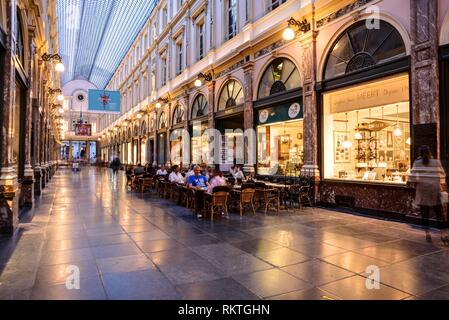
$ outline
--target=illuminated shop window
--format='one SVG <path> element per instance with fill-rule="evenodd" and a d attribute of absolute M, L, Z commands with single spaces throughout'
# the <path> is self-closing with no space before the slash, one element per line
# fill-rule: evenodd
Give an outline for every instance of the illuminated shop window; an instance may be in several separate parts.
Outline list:
<path fill-rule="evenodd" d="M 362 180 L 368 182 L 399 183 L 405 183 L 410 169 L 411 144 L 413 143 L 410 132 L 409 78 L 407 74 L 362 84 L 340 90 L 332 91 L 323 95 L 324 107 L 324 169 L 325 179 Z"/>

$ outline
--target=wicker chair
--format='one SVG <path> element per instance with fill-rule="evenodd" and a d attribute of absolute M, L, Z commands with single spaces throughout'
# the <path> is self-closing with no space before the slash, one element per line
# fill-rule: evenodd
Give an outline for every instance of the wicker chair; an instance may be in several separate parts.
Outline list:
<path fill-rule="evenodd" d="M 211 197 L 207 198 L 205 201 L 205 212 L 210 213 L 211 217 L 211 221 L 213 221 L 214 214 L 217 212 L 224 212 L 229 217 L 228 208 L 228 201 L 230 194 L 230 188 L 226 186 L 218 186 L 213 189 Z"/>
<path fill-rule="evenodd" d="M 265 183 L 257 182 L 256 185 L 256 199 L 257 199 L 260 206 L 264 208 L 264 211 L 266 215 L 267 213 L 269 208 L 273 206 L 274 206 L 277 212 L 279 211 L 280 207 L 280 199 L 279 190 L 275 189 L 267 188 L 267 187 Z"/>
<path fill-rule="evenodd" d="M 186 206 L 188 209 L 195 210 L 196 203 L 195 194 L 194 190 L 190 188 L 186 188 L 185 192 L 186 194 Z"/>
<path fill-rule="evenodd" d="M 242 186 L 242 190 L 240 193 L 239 208 L 240 206 L 240 216 L 243 216 L 243 212 L 245 207 L 249 206 L 252 208 L 253 214 L 253 215 L 257 214 L 255 212 L 254 204 L 255 188 L 243 188 Z"/>
<path fill-rule="evenodd" d="M 149 177 L 145 177 L 140 180 L 140 192 L 143 193 L 149 190 L 150 192 L 153 187 L 153 178 Z"/>

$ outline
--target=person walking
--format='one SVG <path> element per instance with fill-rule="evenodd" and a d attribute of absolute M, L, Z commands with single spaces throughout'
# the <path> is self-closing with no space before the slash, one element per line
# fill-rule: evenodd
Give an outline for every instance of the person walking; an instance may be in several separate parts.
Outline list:
<path fill-rule="evenodd" d="M 113 181 L 117 178 L 117 174 L 121 166 L 121 163 L 119 158 L 117 157 L 115 157 L 112 162 L 111 164 L 111 168 L 113 173 L 112 179 Z"/>
<path fill-rule="evenodd" d="M 415 203 L 419 207 L 422 218 L 422 224 L 425 230 L 426 238 L 427 242 L 432 242 L 431 235 L 429 229 L 429 220 L 431 211 L 435 213 L 437 220 L 437 226 L 441 233 L 441 240 L 445 245 L 449 245 L 449 239 L 443 226 L 443 222 L 447 219 L 444 218 L 444 212 L 447 206 L 447 199 L 444 199 L 445 189 L 445 173 L 440 161 L 439 159 L 434 159 L 431 153 L 430 147 L 425 145 L 420 147 L 419 152 L 419 157 L 414 163 L 409 178 L 409 184 L 416 188 Z"/>

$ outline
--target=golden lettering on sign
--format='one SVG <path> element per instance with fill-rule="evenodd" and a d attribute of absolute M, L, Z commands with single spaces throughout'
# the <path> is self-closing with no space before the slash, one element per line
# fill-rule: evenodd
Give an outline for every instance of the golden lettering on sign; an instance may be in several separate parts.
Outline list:
<path fill-rule="evenodd" d="M 348 89 L 338 90 L 325 94 L 330 104 L 332 113 L 345 112 L 354 110 L 374 107 L 402 102 L 409 101 L 409 84 L 408 75 L 396 76 L 396 77 L 368 83 L 361 85 L 354 86 Z"/>

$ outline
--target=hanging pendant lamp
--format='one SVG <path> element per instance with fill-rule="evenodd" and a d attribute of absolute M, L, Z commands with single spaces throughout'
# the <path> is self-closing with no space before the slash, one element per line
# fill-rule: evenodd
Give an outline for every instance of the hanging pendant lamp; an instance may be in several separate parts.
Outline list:
<path fill-rule="evenodd" d="M 345 138 L 345 140 L 342 144 L 343 148 L 347 149 L 351 148 L 353 144 L 352 143 L 352 142 L 348 140 L 348 135 L 349 137 L 348 132 L 349 134 L 348 127 L 348 113 L 346 113 L 346 134 L 347 134 Z"/>

